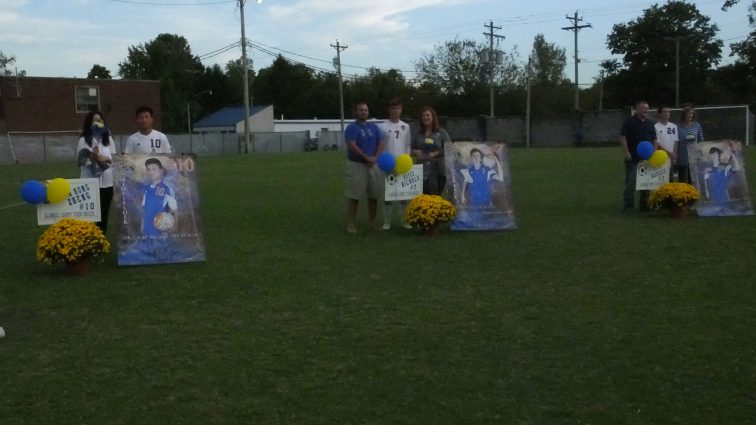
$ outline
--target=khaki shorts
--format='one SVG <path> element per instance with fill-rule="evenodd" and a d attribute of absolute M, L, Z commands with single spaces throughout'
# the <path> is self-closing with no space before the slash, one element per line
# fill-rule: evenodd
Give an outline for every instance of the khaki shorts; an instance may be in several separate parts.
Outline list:
<path fill-rule="evenodd" d="M 379 169 L 377 165 L 369 166 L 367 164 L 348 160 L 346 174 L 346 187 L 345 196 L 350 199 L 359 200 L 366 197 L 369 199 L 382 199 L 384 187 L 384 173 Z"/>

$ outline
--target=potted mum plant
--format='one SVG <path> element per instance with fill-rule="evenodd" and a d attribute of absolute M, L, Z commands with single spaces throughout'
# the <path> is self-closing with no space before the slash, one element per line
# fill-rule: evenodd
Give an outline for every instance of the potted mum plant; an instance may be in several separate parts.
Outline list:
<path fill-rule="evenodd" d="M 38 241 L 36 255 L 40 262 L 50 265 L 54 263 L 66 263 L 66 273 L 73 275 L 83 275 L 88 273 L 91 268 L 91 261 L 102 257 L 110 252 L 110 245 L 102 231 L 92 222 L 69 218 L 63 218 L 44 231 Z"/>
<path fill-rule="evenodd" d="M 699 191 L 693 186 L 687 183 L 667 183 L 652 192 L 648 200 L 648 206 L 652 209 L 666 208 L 670 211 L 673 217 L 682 218 L 687 215 L 688 208 L 698 201 L 700 197 Z"/>
<path fill-rule="evenodd" d="M 435 235 L 439 233 L 440 229 L 439 224 L 450 222 L 456 215 L 456 208 L 448 200 L 436 195 L 423 195 L 417 196 L 411 200 L 406 209 L 404 218 L 406 222 L 414 227 L 420 227 L 427 235 Z"/>

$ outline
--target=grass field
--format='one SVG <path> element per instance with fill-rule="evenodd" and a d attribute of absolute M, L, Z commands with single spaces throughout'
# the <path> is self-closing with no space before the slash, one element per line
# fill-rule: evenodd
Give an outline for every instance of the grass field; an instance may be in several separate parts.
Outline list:
<path fill-rule="evenodd" d="M 754 288 L 756 217 L 675 220 L 658 213 L 620 213 L 623 167 L 618 149 L 513 149 L 511 162 L 517 231 L 478 233 L 444 232 L 434 239 L 396 227 L 388 232 L 366 232 L 364 204 L 360 210 L 360 235 L 344 232 L 343 151 L 287 155 L 199 158 L 199 178 L 208 262 L 193 264 L 118 268 L 112 255 L 86 278 L 72 278 L 35 261 L 35 244 L 40 232 L 32 206 L 0 208 L 2 255 L 0 262 L 0 323 L 9 335 L 0 340 L 0 424 L 713 424 L 756 424 L 756 292 Z M 0 166 L 0 206 L 19 203 L 18 188 L 27 178 L 77 177 L 73 164 Z M 749 184 L 756 189 L 756 154 L 749 148 Z"/>

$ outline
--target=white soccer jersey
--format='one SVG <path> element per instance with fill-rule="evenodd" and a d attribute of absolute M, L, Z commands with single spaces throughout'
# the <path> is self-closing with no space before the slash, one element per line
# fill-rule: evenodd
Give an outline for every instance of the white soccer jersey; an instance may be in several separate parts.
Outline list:
<path fill-rule="evenodd" d="M 658 122 L 654 124 L 657 136 L 657 143 L 664 149 L 669 152 L 673 152 L 674 147 L 678 139 L 678 129 L 676 124 L 669 122 L 667 124 L 663 124 Z"/>
<path fill-rule="evenodd" d="M 386 120 L 379 125 L 380 128 L 383 133 L 384 150 L 390 153 L 396 157 L 402 154 L 410 154 L 411 136 L 410 126 L 401 120 L 393 124 L 390 120 Z"/>
<path fill-rule="evenodd" d="M 152 130 L 147 136 L 139 132 L 133 134 L 128 138 L 124 149 L 124 153 L 140 153 L 144 154 L 157 153 L 171 153 L 172 151 L 171 147 L 166 135 L 156 130 Z"/>

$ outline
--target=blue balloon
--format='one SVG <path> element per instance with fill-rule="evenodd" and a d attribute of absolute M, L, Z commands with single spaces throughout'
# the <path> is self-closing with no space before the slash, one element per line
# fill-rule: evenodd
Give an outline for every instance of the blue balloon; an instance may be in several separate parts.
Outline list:
<path fill-rule="evenodd" d="M 34 180 L 27 180 L 22 186 L 20 191 L 22 199 L 26 202 L 30 204 L 36 204 L 45 202 L 47 197 L 46 190 L 46 186 L 42 183 L 38 181 Z"/>
<path fill-rule="evenodd" d="M 646 160 L 650 158 L 653 153 L 654 149 L 652 143 L 648 141 L 641 141 L 636 148 L 636 153 L 639 158 Z"/>
<path fill-rule="evenodd" d="M 392 172 L 394 169 L 396 164 L 396 160 L 394 156 L 388 152 L 384 152 L 378 157 L 377 164 L 380 169 L 386 173 Z"/>

